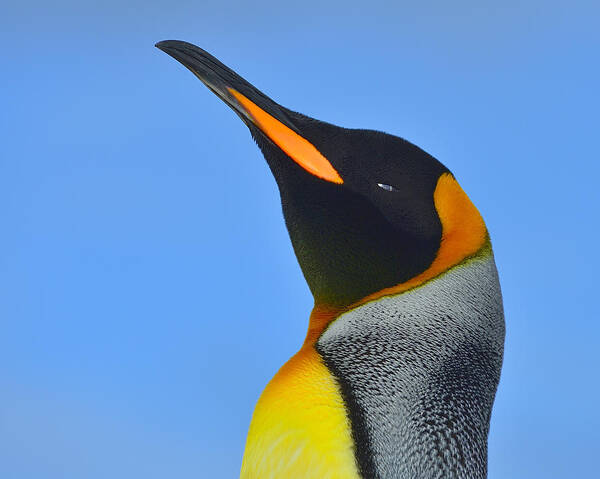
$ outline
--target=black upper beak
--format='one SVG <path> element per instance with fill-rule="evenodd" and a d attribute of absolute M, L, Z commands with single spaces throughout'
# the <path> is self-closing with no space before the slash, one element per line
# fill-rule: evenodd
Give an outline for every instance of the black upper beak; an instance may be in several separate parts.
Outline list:
<path fill-rule="evenodd" d="M 284 108 L 276 103 L 228 67 L 204 50 L 188 42 L 173 40 L 167 40 L 156 43 L 156 47 L 173 57 L 192 72 L 197 77 L 214 93 L 233 109 L 247 124 L 253 122 L 246 109 L 243 108 L 232 94 L 230 89 L 236 90 L 279 121 L 294 131 L 299 132 L 297 128 L 286 113 Z"/>
<path fill-rule="evenodd" d="M 156 46 L 176 59 L 191 71 L 212 91 L 233 109 L 248 126 L 254 134 L 259 132 L 266 139 L 278 147 L 305 170 L 316 176 L 333 183 L 342 184 L 343 180 L 337 171 L 318 149 L 305 138 L 290 118 L 290 112 L 273 101 L 233 71 L 205 51 L 192 44 L 180 41 L 164 41 L 156 44 Z"/>

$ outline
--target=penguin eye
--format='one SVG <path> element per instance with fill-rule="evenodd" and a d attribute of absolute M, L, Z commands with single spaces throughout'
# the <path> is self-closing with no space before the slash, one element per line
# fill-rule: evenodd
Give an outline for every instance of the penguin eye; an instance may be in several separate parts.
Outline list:
<path fill-rule="evenodd" d="M 387 184 L 380 183 L 377 183 L 378 186 L 383 189 L 390 192 L 395 190 L 397 189 L 392 186 Z"/>

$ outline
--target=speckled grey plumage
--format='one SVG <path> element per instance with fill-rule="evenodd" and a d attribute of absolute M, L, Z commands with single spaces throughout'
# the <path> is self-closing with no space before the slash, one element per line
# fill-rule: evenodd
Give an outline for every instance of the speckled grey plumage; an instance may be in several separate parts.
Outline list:
<path fill-rule="evenodd" d="M 504 338 L 504 321 L 501 294 L 494 260 L 490 248 L 485 251 L 420 287 L 405 293 L 376 300 L 342 315 L 323 333 L 317 344 L 317 349 L 341 384 L 350 414 L 356 444 L 359 469 L 365 478 L 433 479 L 481 479 L 487 476 L 487 438 L 492 407 L 501 369 Z"/>

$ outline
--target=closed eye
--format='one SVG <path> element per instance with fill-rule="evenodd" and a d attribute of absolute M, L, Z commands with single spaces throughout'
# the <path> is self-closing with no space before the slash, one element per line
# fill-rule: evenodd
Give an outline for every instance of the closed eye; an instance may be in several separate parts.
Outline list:
<path fill-rule="evenodd" d="M 378 186 L 383 189 L 387 191 L 394 191 L 397 189 L 392 186 L 387 184 L 380 183 L 377 183 Z"/>

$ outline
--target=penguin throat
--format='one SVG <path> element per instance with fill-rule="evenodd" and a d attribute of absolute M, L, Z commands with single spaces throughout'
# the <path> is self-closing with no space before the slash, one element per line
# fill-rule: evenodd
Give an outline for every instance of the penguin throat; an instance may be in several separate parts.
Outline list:
<path fill-rule="evenodd" d="M 487 455 L 487 439 L 491 411 L 502 363 L 504 328 L 501 294 L 492 253 L 488 252 L 473 258 L 420 287 L 399 295 L 383 297 L 342 314 L 326 328 L 314 346 L 339 383 L 352 427 L 357 461 L 363 477 L 434 477 L 483 479 L 486 473 Z"/>

